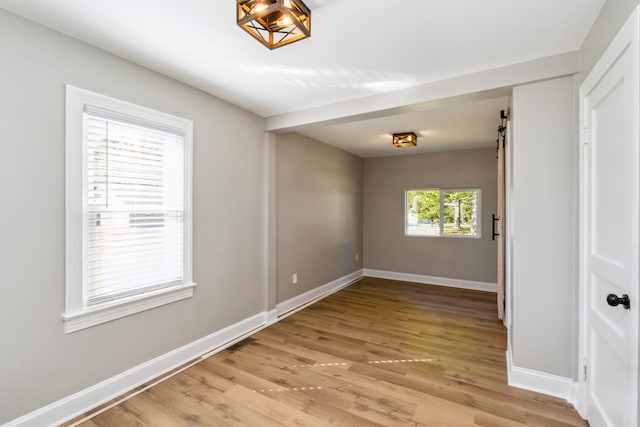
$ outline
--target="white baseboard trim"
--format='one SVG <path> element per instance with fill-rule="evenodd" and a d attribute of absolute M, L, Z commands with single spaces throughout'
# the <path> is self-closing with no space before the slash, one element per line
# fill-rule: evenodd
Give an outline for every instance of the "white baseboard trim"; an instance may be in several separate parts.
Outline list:
<path fill-rule="evenodd" d="M 168 372 L 197 358 L 207 356 L 222 350 L 240 339 L 254 332 L 264 326 L 265 316 L 264 312 L 243 320 L 209 335 L 150 360 L 117 375 L 11 421 L 3 427 L 37 427 L 58 425 L 122 395 L 139 386 L 157 378 Z"/>
<path fill-rule="evenodd" d="M 164 380 L 163 375 L 190 362 L 196 362 L 223 350 L 236 342 L 325 297 L 351 284 L 362 277 L 362 269 L 354 272 L 277 305 L 276 309 L 259 313 L 190 343 L 143 363 L 124 372 L 6 423 L 0 427 L 37 427 L 58 425 L 93 409 L 128 392 L 141 385 L 157 379 L 159 383 Z"/>
<path fill-rule="evenodd" d="M 575 407 L 577 402 L 578 384 L 572 379 L 530 369 L 513 366 L 511 352 L 508 348 L 506 353 L 506 357 L 508 381 L 508 385 L 540 393 L 565 399 Z"/>
<path fill-rule="evenodd" d="M 440 277 L 414 274 L 385 271 L 365 268 L 363 271 L 363 276 L 378 278 L 412 282 L 458 288 L 483 291 L 492 292 L 497 292 L 497 284 L 495 283 L 484 282 L 445 278 Z"/>
<path fill-rule="evenodd" d="M 286 316 L 307 306 L 318 300 L 338 291 L 339 290 L 348 286 L 363 276 L 363 270 L 357 270 L 357 271 L 341 277 L 333 281 L 280 303 L 276 305 L 276 308 L 279 318 Z"/>
<path fill-rule="evenodd" d="M 265 323 L 266 325 L 270 325 L 277 322 L 278 320 L 278 313 L 277 309 L 274 309 L 264 313 L 265 317 Z"/>

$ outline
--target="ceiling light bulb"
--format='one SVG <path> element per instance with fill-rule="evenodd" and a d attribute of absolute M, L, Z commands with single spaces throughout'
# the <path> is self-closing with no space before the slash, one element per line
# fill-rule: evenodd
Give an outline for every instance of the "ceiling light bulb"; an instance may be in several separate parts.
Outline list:
<path fill-rule="evenodd" d="M 267 5 L 263 3 L 258 3 L 260 4 L 255 5 L 252 10 L 251 13 L 258 13 L 266 9 L 267 7 Z"/>
<path fill-rule="evenodd" d="M 290 9 L 292 8 L 291 0 L 284 0 L 284 6 Z"/>
<path fill-rule="evenodd" d="M 293 21 L 292 20 L 289 16 L 283 15 L 282 17 L 278 19 L 277 23 L 281 26 L 288 26 L 292 25 Z"/>

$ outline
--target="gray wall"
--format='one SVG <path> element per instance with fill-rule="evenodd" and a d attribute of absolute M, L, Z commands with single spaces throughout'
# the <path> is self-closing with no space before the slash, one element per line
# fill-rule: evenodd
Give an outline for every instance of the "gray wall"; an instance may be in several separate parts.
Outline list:
<path fill-rule="evenodd" d="M 577 259 L 578 215 L 578 161 L 576 99 L 574 77 L 568 77 L 517 87 L 513 91 L 513 113 L 512 117 L 513 135 L 512 147 L 513 163 L 511 211 L 512 252 L 513 256 L 512 324 L 509 332 L 514 366 L 536 370 L 565 377 L 576 378 L 577 362 L 578 313 Z"/>
<path fill-rule="evenodd" d="M 596 20 L 584 41 L 580 51 L 580 70 L 582 82 L 584 80 L 602 54 L 636 7 L 640 4 L 640 0 L 607 0 L 604 4 Z"/>
<path fill-rule="evenodd" d="M 264 310 L 262 213 L 263 199 L 263 119 L 168 78 L 8 13 L 0 9 L 0 136 L 0 192 L 2 199 L 0 213 L 0 269 L 3 281 L 0 293 L 0 424 L 99 382 L 132 367 Z M 65 309 L 65 210 L 65 107 L 64 87 L 65 83 L 194 120 L 194 278 L 198 285 L 192 298 L 70 334 L 65 336 L 61 316 Z"/>
<path fill-rule="evenodd" d="M 277 179 L 277 302 L 281 302 L 358 270 L 362 268 L 362 202 L 363 198 L 362 175 L 362 159 L 300 134 L 277 135 L 276 155 Z M 298 274 L 298 284 L 292 285 L 292 273 Z M 360 260 L 354 260 L 357 252 Z"/>
<path fill-rule="evenodd" d="M 364 244 L 365 268 L 446 278 L 495 283 L 497 279 L 497 243 L 491 240 L 491 214 L 497 211 L 497 162 L 495 148 L 479 149 L 366 159 L 364 163 Z M 405 190 L 419 188 L 481 188 L 481 238 L 426 237 L 406 236 L 404 231 L 405 219 Z"/>

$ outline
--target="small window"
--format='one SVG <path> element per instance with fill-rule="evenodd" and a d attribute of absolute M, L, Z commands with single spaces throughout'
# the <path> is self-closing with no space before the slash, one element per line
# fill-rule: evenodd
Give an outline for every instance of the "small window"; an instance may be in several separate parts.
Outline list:
<path fill-rule="evenodd" d="M 452 190 L 432 189 L 406 190 L 406 224 L 405 235 L 410 236 L 446 236 L 469 237 L 480 237 L 479 223 L 480 201 L 480 189 L 458 189 Z"/>
<path fill-rule="evenodd" d="M 65 327 L 67 333 L 191 296 L 193 292 L 191 250 L 191 146 L 192 122 L 70 86 L 67 86 L 67 271 Z"/>

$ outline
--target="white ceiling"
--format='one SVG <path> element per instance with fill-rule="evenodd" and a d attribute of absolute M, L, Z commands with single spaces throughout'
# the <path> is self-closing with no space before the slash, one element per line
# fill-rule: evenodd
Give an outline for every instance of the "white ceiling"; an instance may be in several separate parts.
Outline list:
<path fill-rule="evenodd" d="M 345 148 L 363 158 L 378 157 L 439 151 L 480 148 L 495 145 L 498 134 L 497 129 L 500 124 L 500 110 L 507 110 L 509 103 L 508 96 L 493 99 L 452 104 L 438 108 L 384 117 L 315 128 L 300 131 L 304 134 L 340 148 Z M 416 147 L 398 149 L 391 144 L 391 134 L 406 131 L 414 131 L 418 137 L 418 143 Z"/>
<path fill-rule="evenodd" d="M 427 0 L 305 0 L 312 11 L 312 37 L 270 52 L 235 24 L 236 0 L 0 0 L 1 7 L 196 87 L 264 117 L 279 115 L 409 88 L 427 83 L 579 49 L 604 0 L 454 0 L 436 2 Z M 431 149 L 464 148 L 494 143 L 500 109 L 506 109 L 508 99 L 500 98 L 412 113 L 302 131 L 306 134 L 364 157 L 390 155 L 398 152 L 390 149 L 389 134 L 396 131 L 413 130 L 421 134 L 421 142 L 431 141 Z"/>

